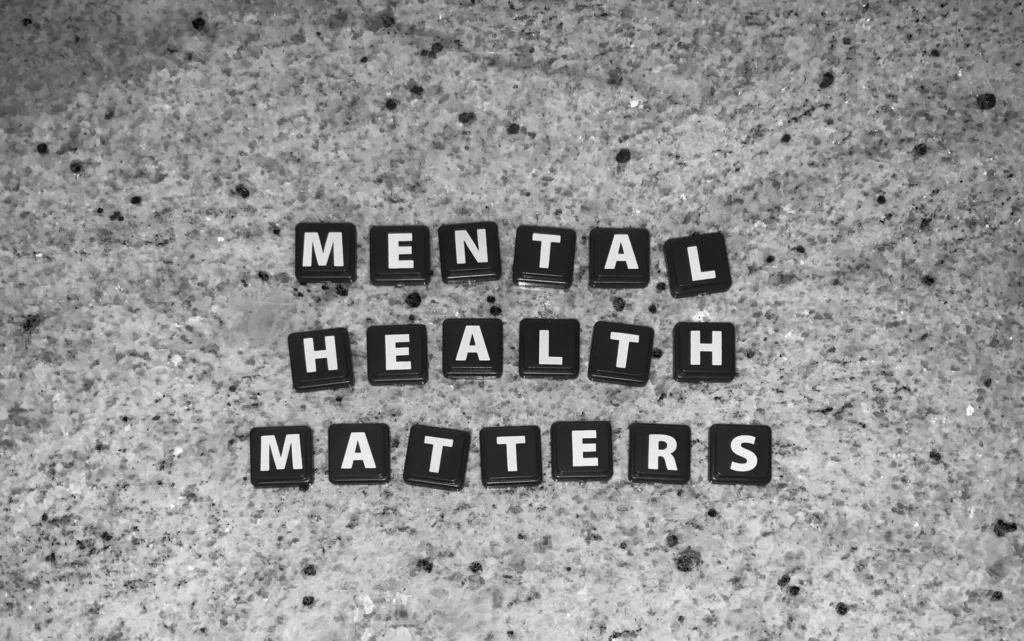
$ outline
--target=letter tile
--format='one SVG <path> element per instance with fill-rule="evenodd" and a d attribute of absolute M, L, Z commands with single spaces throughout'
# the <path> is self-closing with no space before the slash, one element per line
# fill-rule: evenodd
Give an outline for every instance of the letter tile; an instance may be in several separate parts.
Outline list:
<path fill-rule="evenodd" d="M 430 232 L 426 226 L 375 226 L 370 228 L 370 282 L 375 285 L 424 285 L 429 282 L 431 274 L 430 245 Z"/>
<path fill-rule="evenodd" d="M 551 427 L 552 477 L 556 480 L 607 480 L 611 478 L 613 471 L 611 425 L 607 422 L 556 422 Z"/>
<path fill-rule="evenodd" d="M 520 226 L 517 230 L 515 244 L 513 267 L 513 282 L 519 286 L 567 289 L 572 285 L 575 262 L 576 232 L 569 229 L 531 226 Z"/>
<path fill-rule="evenodd" d="M 498 487 L 541 484 L 542 480 L 541 438 L 538 426 L 518 426 L 516 427 L 490 427 L 481 429 L 479 433 L 482 483 L 488 487 Z"/>
<path fill-rule="evenodd" d="M 640 228 L 594 228 L 589 235 L 589 285 L 593 288 L 644 288 L 650 283 L 650 235 L 648 230 Z"/>
<path fill-rule="evenodd" d="M 654 329 L 647 327 L 601 321 L 595 324 L 592 335 L 588 375 L 590 380 L 631 386 L 643 386 L 648 384 L 653 347 Z"/>
<path fill-rule="evenodd" d="M 500 251 L 497 225 L 492 222 L 481 222 L 444 225 L 440 226 L 438 234 L 441 276 L 444 283 L 456 283 L 470 281 L 489 281 L 498 280 L 501 275 Z"/>
<path fill-rule="evenodd" d="M 709 430 L 709 449 L 708 458 L 710 483 L 717 484 L 767 485 L 772 479 L 772 436 L 770 427 L 759 425 L 715 424 Z"/>
<path fill-rule="evenodd" d="M 446 319 L 442 326 L 442 371 L 445 377 L 453 379 L 462 378 L 499 378 L 503 370 L 503 323 L 496 319 Z"/>
<path fill-rule="evenodd" d="M 312 433 L 308 426 L 275 426 L 252 428 L 249 435 L 250 449 L 250 480 L 254 487 L 269 487 L 304 486 L 312 483 L 314 472 Z"/>
<path fill-rule="evenodd" d="M 691 432 L 689 426 L 681 424 L 659 424 L 635 423 L 629 426 L 629 480 L 634 483 L 684 484 L 689 483 L 691 455 Z"/>
<path fill-rule="evenodd" d="M 580 323 L 574 319 L 524 319 L 520 322 L 519 333 L 519 375 L 524 378 L 571 379 L 578 377 L 580 364 L 579 354 L 580 348 Z"/>
<path fill-rule="evenodd" d="M 404 480 L 407 484 L 451 491 L 461 490 L 464 485 L 471 434 L 467 431 L 418 425 L 414 425 L 410 430 L 404 472 Z"/>
<path fill-rule="evenodd" d="M 674 238 L 665 242 L 664 247 L 666 265 L 668 272 L 670 289 L 673 296 L 679 298 L 727 291 L 731 286 L 732 282 L 724 236 L 718 232 L 708 234 Z"/>
<path fill-rule="evenodd" d="M 352 283 L 356 278 L 356 227 L 349 223 L 300 223 L 296 226 L 295 249 L 295 273 L 299 283 L 325 282 Z"/>
<path fill-rule="evenodd" d="M 288 344 L 294 390 L 302 392 L 351 387 L 353 383 L 353 374 L 350 342 L 347 330 L 343 328 L 327 329 L 293 333 L 288 336 Z"/>
<path fill-rule="evenodd" d="M 328 430 L 329 481 L 336 484 L 381 484 L 389 481 L 391 468 L 390 453 L 390 428 L 384 424 L 365 423 L 367 424 L 332 424 Z"/>
<path fill-rule="evenodd" d="M 396 325 L 394 326 L 372 326 L 367 329 L 367 372 L 368 380 L 371 385 L 388 385 L 421 384 L 428 382 L 427 334 L 425 325 Z"/>
<path fill-rule="evenodd" d="M 697 382 L 701 381 L 722 382 L 731 381 L 736 375 L 735 327 L 730 323 L 703 323 L 681 322 L 673 328 L 673 375 L 675 380 L 685 382 Z"/>

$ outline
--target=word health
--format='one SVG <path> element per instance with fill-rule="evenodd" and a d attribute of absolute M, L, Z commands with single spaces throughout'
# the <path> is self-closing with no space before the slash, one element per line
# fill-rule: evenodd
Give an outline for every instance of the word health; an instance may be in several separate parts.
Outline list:
<path fill-rule="evenodd" d="M 708 479 L 714 484 L 767 486 L 772 476 L 772 429 L 762 425 L 715 424 L 709 428 L 708 455 Z M 456 492 L 464 487 L 472 432 L 417 424 L 410 429 L 402 479 L 406 484 Z M 382 484 L 391 481 L 391 443 L 389 427 L 383 423 L 332 424 L 328 430 L 328 477 L 335 484 Z M 254 427 L 250 432 L 250 481 L 256 487 L 305 486 L 313 482 L 314 471 L 312 430 L 307 426 Z M 691 433 L 688 425 L 635 423 L 628 428 L 628 478 L 630 482 L 681 485 L 690 481 Z M 481 483 L 486 487 L 536 486 L 543 483 L 541 433 L 538 425 L 507 427 L 489 427 L 479 430 Z M 609 421 L 554 422 L 550 431 L 551 478 L 560 481 L 607 481 L 613 476 L 612 431 Z"/>
<path fill-rule="evenodd" d="M 520 225 L 516 231 L 512 269 L 513 283 L 526 287 L 568 289 L 573 283 L 577 233 L 572 229 Z M 650 283 L 650 233 L 644 228 L 599 228 L 591 229 L 589 236 L 589 285 L 593 288 L 645 288 Z M 663 244 L 671 294 L 676 298 L 727 291 L 732 283 L 724 236 L 718 232 L 670 239 Z M 369 279 L 373 285 L 426 285 L 431 277 L 431 234 L 427 226 L 372 226 L 369 233 Z M 352 223 L 299 223 L 296 227 L 295 252 L 295 274 L 299 283 L 322 282 L 352 283 L 357 279 L 356 230 Z M 499 280 L 502 273 L 497 224 L 491 222 L 440 225 L 438 236 L 441 277 L 445 283 Z"/>
<path fill-rule="evenodd" d="M 654 341 L 654 329 L 644 326 L 600 321 L 592 329 L 588 375 L 592 381 L 631 386 L 645 386 L 649 380 Z M 345 327 L 290 333 L 288 341 L 293 387 L 300 392 L 351 387 L 354 381 L 350 335 Z M 735 328 L 731 323 L 703 323 L 679 322 L 673 328 L 673 379 L 685 382 L 713 381 L 726 382 L 736 377 Z M 580 323 L 574 319 L 534 319 L 522 319 L 519 326 L 518 373 L 523 378 L 571 379 L 578 377 L 580 366 Z M 449 379 L 499 378 L 503 371 L 504 323 L 497 319 L 449 319 L 442 322 L 442 374 Z M 367 379 L 371 385 L 426 384 L 429 378 L 426 325 L 370 326 L 366 332 L 366 363 Z"/>

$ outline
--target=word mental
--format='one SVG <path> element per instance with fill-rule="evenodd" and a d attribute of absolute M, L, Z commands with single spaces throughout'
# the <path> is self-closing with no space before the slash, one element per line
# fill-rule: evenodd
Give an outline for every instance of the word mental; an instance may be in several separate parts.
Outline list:
<path fill-rule="evenodd" d="M 314 481 L 313 435 L 309 426 L 256 427 L 250 431 L 250 480 L 255 487 L 306 486 Z M 709 429 L 708 478 L 712 484 L 767 485 L 772 477 L 772 435 L 769 426 L 718 424 Z M 406 484 L 450 491 L 463 489 L 472 434 L 466 430 L 414 425 L 410 428 L 403 478 Z M 381 484 L 391 481 L 391 443 L 388 425 L 369 423 L 365 424 L 333 424 L 328 429 L 328 475 L 332 484 Z M 688 425 L 633 423 L 628 429 L 628 478 L 632 483 L 685 484 L 690 481 L 691 433 Z M 532 426 L 489 427 L 479 430 L 481 482 L 486 487 L 536 486 L 543 482 L 542 440 L 540 428 Z M 552 478 L 561 481 L 606 481 L 613 476 L 612 429 L 609 422 L 555 422 L 550 429 L 550 461 Z"/>
<path fill-rule="evenodd" d="M 601 321 L 594 325 L 591 339 L 588 377 L 593 381 L 632 386 L 644 386 L 649 382 L 655 331 L 649 327 Z M 313 391 L 353 386 L 354 378 L 349 332 L 344 327 L 291 333 L 288 340 L 293 386 L 296 391 Z M 499 378 L 502 374 L 504 325 L 499 319 L 445 319 L 442 325 L 442 374 L 449 379 Z M 367 379 L 371 385 L 424 384 L 429 380 L 426 325 L 370 326 L 366 332 L 366 357 Z M 702 323 L 680 322 L 673 329 L 673 378 L 683 382 L 730 381 L 735 377 L 735 327 L 728 323 Z M 570 379 L 578 377 L 580 366 L 580 323 L 573 319 L 523 319 L 519 327 L 519 375 L 524 378 Z"/>
<path fill-rule="evenodd" d="M 573 283 L 577 233 L 571 229 L 529 226 L 519 226 L 516 233 L 512 275 L 514 283 L 521 286 L 568 289 Z M 644 288 L 650 283 L 650 233 L 644 228 L 594 228 L 589 233 L 589 286 L 593 288 Z M 663 246 L 671 293 L 675 298 L 727 291 L 732 283 L 724 238 L 720 232 L 669 239 Z M 426 285 L 431 277 L 431 234 L 426 226 L 373 226 L 369 234 L 369 279 L 373 285 Z M 322 282 L 353 283 L 357 277 L 356 228 L 350 223 L 301 223 L 296 226 L 295 273 L 299 283 Z M 502 274 L 497 224 L 491 222 L 440 225 L 438 232 L 441 278 L 446 283 L 498 280 Z"/>

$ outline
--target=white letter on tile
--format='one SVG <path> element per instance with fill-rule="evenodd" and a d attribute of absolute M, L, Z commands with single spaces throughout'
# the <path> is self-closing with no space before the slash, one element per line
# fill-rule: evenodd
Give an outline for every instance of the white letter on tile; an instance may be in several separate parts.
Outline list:
<path fill-rule="evenodd" d="M 597 448 L 596 443 L 584 443 L 584 439 L 597 439 L 597 434 L 596 430 L 580 430 L 571 432 L 572 454 L 572 465 L 575 467 L 584 467 L 597 466 L 599 463 L 597 457 L 584 457 L 583 454 L 591 452 L 596 452 Z"/>
<path fill-rule="evenodd" d="M 365 432 L 353 432 L 349 439 L 341 465 L 341 469 L 352 469 L 354 461 L 361 461 L 366 468 L 377 468 Z"/>
<path fill-rule="evenodd" d="M 478 325 L 469 325 L 465 329 L 458 351 L 455 358 L 456 361 L 465 361 L 470 352 L 475 353 L 478 359 L 482 361 L 489 361 L 490 359 L 482 333 L 482 328 Z"/>
<path fill-rule="evenodd" d="M 327 243 L 322 245 L 319 233 L 315 232 L 305 232 L 302 267 L 311 267 L 314 254 L 318 265 L 322 267 L 326 265 L 329 256 L 333 253 L 333 267 L 344 267 L 343 242 L 342 232 L 334 231 L 327 234 Z"/>
<path fill-rule="evenodd" d="M 390 334 L 384 336 L 385 348 L 385 369 L 390 371 L 405 370 L 411 370 L 411 362 L 406 360 L 400 361 L 396 360 L 398 356 L 409 356 L 410 352 L 409 347 L 399 347 L 398 343 L 408 344 L 410 340 L 410 334 Z"/>
<path fill-rule="evenodd" d="M 328 370 L 338 370 L 337 352 L 335 345 L 335 337 L 328 334 L 325 338 L 325 348 L 322 350 L 316 350 L 314 346 L 314 338 L 304 338 L 303 342 L 306 370 L 307 373 L 316 373 L 316 361 L 320 359 L 326 359 Z"/>
<path fill-rule="evenodd" d="M 534 233 L 531 239 L 541 243 L 539 266 L 542 269 L 548 269 L 550 264 L 550 254 L 551 244 L 556 243 L 560 243 L 560 235 Z"/>
<path fill-rule="evenodd" d="M 506 448 L 507 470 L 510 472 L 518 472 L 517 450 L 515 446 L 527 443 L 525 435 L 519 435 L 517 436 L 499 436 L 495 439 L 498 445 L 504 445 Z"/>
<path fill-rule="evenodd" d="M 675 453 L 677 446 L 676 439 L 668 435 L 654 434 L 649 435 L 648 454 L 648 470 L 659 470 L 659 459 L 663 460 L 668 471 L 677 471 L 677 466 L 675 460 L 671 455 Z"/>
<path fill-rule="evenodd" d="M 752 470 L 756 467 L 758 460 L 756 455 L 752 451 L 741 448 L 745 445 L 753 446 L 755 442 L 755 437 L 748 435 L 742 435 L 734 438 L 731 443 L 731 451 L 745 461 L 743 464 L 731 463 L 730 468 L 732 471 L 743 472 L 748 472 Z"/>
<path fill-rule="evenodd" d="M 453 439 L 435 437 L 433 436 L 424 436 L 424 442 L 432 447 L 431 456 L 429 467 L 429 472 L 435 474 L 439 473 L 443 449 L 449 447 L 453 447 L 454 443 Z"/>
<path fill-rule="evenodd" d="M 712 338 L 711 343 L 701 343 L 700 336 L 700 330 L 691 330 L 691 343 L 690 350 L 691 360 L 690 364 L 699 366 L 701 363 L 701 352 L 708 352 L 712 354 L 712 366 L 721 366 L 723 361 L 722 346 L 722 331 L 712 331 Z"/>
<path fill-rule="evenodd" d="M 388 269 L 411 269 L 415 267 L 413 259 L 402 259 L 399 257 L 413 254 L 411 246 L 399 244 L 413 241 L 413 233 L 395 233 L 393 234 L 388 234 Z"/>
<path fill-rule="evenodd" d="M 628 269 L 635 270 L 639 268 L 628 234 L 615 234 L 612 239 L 611 248 L 604 267 L 606 269 L 614 269 L 618 262 L 625 262 Z"/>
<path fill-rule="evenodd" d="M 286 468 L 289 456 L 291 455 L 292 469 L 301 469 L 303 465 L 302 459 L 300 434 L 287 434 L 284 439 L 283 451 L 279 447 L 275 435 L 262 435 L 261 440 L 261 455 L 260 472 L 270 471 L 270 459 L 272 456 L 275 470 L 282 470 Z"/>
<path fill-rule="evenodd" d="M 539 330 L 539 364 L 544 365 L 562 365 L 564 359 L 560 356 L 550 356 L 550 344 L 549 330 Z"/>
<path fill-rule="evenodd" d="M 700 263 L 698 251 L 695 246 L 688 246 L 687 250 L 692 281 L 699 281 L 713 279 L 717 276 L 715 270 L 702 271 Z"/>
<path fill-rule="evenodd" d="M 461 265 L 466 263 L 466 249 L 468 248 L 472 254 L 476 262 L 485 264 L 488 260 L 488 256 L 486 238 L 486 230 L 480 227 L 477 231 L 477 239 L 474 244 L 467 230 L 456 230 L 454 233 L 454 238 L 456 254 L 456 262 Z"/>
<path fill-rule="evenodd" d="M 610 332 L 610 339 L 618 342 L 618 347 L 616 361 L 616 368 L 624 368 L 627 366 L 629 346 L 634 343 L 639 343 L 640 339 L 639 335 L 616 332 Z"/>

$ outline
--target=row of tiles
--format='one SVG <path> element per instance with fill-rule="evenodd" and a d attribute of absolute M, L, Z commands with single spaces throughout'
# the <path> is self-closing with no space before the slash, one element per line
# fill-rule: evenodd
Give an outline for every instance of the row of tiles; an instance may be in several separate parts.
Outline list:
<path fill-rule="evenodd" d="M 514 283 L 526 287 L 569 288 L 573 282 L 577 233 L 572 229 L 520 225 L 516 233 L 512 274 Z M 650 233 L 643 228 L 595 228 L 589 232 L 589 286 L 596 288 L 644 288 L 650 283 Z M 729 290 L 732 283 L 724 236 L 720 232 L 673 238 L 663 244 L 671 294 L 677 298 Z M 376 285 L 426 285 L 431 277 L 430 231 L 425 225 L 373 226 L 369 234 L 369 281 Z M 295 250 L 295 274 L 299 283 L 322 282 L 352 283 L 356 280 L 356 229 L 352 223 L 299 223 L 296 227 Z M 498 280 L 502 271 L 497 225 L 491 221 L 439 226 L 438 236 L 441 277 L 445 283 Z"/>
<path fill-rule="evenodd" d="M 631 386 L 644 386 L 649 382 L 655 331 L 650 327 L 601 321 L 594 324 L 587 377 L 594 381 Z M 354 378 L 349 334 L 345 327 L 290 333 L 288 344 L 294 390 L 313 391 L 353 386 Z M 673 329 L 673 378 L 681 382 L 731 381 L 736 375 L 735 327 L 731 324 L 680 322 Z M 445 377 L 455 379 L 497 378 L 502 375 L 504 323 L 497 319 L 445 319 L 442 324 L 442 371 Z M 572 379 L 578 377 L 580 366 L 580 323 L 574 319 L 523 319 L 519 328 L 519 376 L 526 378 Z M 422 325 L 371 326 L 366 333 L 367 375 L 370 385 L 402 385 L 427 383 L 429 375 L 426 326 Z"/>
<path fill-rule="evenodd" d="M 709 429 L 708 472 L 710 483 L 766 486 L 772 478 L 772 429 L 762 425 L 715 424 Z M 337 484 L 379 484 L 391 481 L 391 442 L 389 426 L 375 423 L 333 424 L 328 429 L 328 473 L 330 481 Z M 313 482 L 313 436 L 309 426 L 254 427 L 250 433 L 250 480 L 255 487 L 305 486 Z M 470 431 L 419 425 L 410 428 L 403 478 L 407 484 L 457 492 L 464 487 L 471 436 Z M 487 427 L 479 431 L 481 481 L 487 487 L 533 486 L 542 483 L 541 431 L 537 426 Z M 629 426 L 629 480 L 634 483 L 687 484 L 690 478 L 691 434 L 688 425 L 636 423 Z M 613 473 L 612 438 L 611 423 L 598 421 L 555 422 L 550 429 L 551 475 L 554 480 L 609 480 Z"/>

